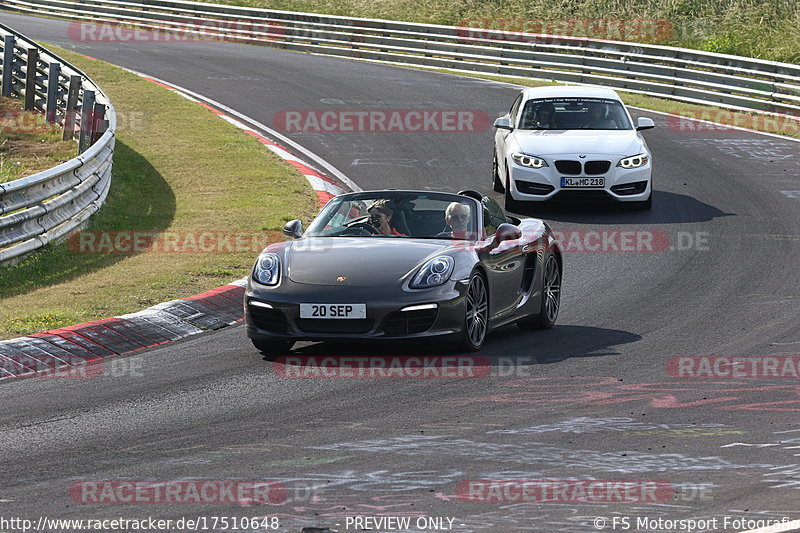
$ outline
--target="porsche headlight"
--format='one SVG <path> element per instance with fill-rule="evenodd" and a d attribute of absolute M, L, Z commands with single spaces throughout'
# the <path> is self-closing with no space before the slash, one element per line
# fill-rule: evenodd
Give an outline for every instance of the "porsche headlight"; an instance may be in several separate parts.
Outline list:
<path fill-rule="evenodd" d="M 527 154 L 521 153 L 512 153 L 512 158 L 516 164 L 527 167 L 536 169 L 546 167 L 549 165 L 544 160 L 536 156 L 532 156 Z"/>
<path fill-rule="evenodd" d="M 454 269 L 454 261 L 452 257 L 448 256 L 441 256 L 431 259 L 422 266 L 414 277 L 410 285 L 411 288 L 417 289 L 434 287 L 445 283 L 450 277 Z"/>
<path fill-rule="evenodd" d="M 649 156 L 645 152 L 637 155 L 627 157 L 620 160 L 617 166 L 627 169 L 636 168 L 643 166 L 647 164 L 649 160 Z"/>
<path fill-rule="evenodd" d="M 280 261 L 278 255 L 274 253 L 262 253 L 258 258 L 254 266 L 252 275 L 255 281 L 263 285 L 273 286 L 278 284 L 280 273 Z"/>

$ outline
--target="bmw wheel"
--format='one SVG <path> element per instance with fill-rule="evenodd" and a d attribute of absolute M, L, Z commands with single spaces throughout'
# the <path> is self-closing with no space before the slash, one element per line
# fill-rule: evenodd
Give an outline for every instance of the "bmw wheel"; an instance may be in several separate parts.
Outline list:
<path fill-rule="evenodd" d="M 477 351 L 483 346 L 488 330 L 488 292 L 484 278 L 479 272 L 473 272 L 470 278 L 468 287 L 466 293 L 464 331 L 461 346 L 465 351 Z"/>
<path fill-rule="evenodd" d="M 505 187 L 503 185 L 499 175 L 499 170 L 498 166 L 496 152 L 493 157 L 493 163 L 492 167 L 493 175 L 493 191 L 501 193 L 505 191 Z"/>
<path fill-rule="evenodd" d="M 560 307 L 561 285 L 561 267 L 554 254 L 550 254 L 547 258 L 544 268 L 540 311 L 537 317 L 517 321 L 517 325 L 523 329 L 549 329 L 553 327 L 556 321 Z"/>
<path fill-rule="evenodd" d="M 505 190 L 505 210 L 512 212 L 519 212 L 521 203 L 513 198 L 511 195 L 511 185 L 510 183 L 511 177 L 506 166 L 506 173 L 508 180 L 504 188 Z"/>
<path fill-rule="evenodd" d="M 636 204 L 636 208 L 642 210 L 651 210 L 652 208 L 652 195 L 653 197 L 652 191 L 651 193 L 645 201 L 639 202 Z"/>

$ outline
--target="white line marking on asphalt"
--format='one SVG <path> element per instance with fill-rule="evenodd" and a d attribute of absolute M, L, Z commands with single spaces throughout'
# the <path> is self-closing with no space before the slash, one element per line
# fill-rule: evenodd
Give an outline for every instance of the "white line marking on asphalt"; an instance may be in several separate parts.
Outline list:
<path fill-rule="evenodd" d="M 755 444 L 745 443 L 741 443 L 738 442 L 720 446 L 721 448 L 725 448 L 738 446 L 749 447 L 763 448 L 767 447 L 780 446 L 780 444 L 776 443 Z"/>
<path fill-rule="evenodd" d="M 148 78 L 166 86 L 182 92 L 238 118 L 243 121 L 252 125 L 265 132 L 270 136 L 277 139 L 301 153 L 317 163 L 347 186 L 354 191 L 362 191 L 360 187 L 343 173 L 320 156 L 287 137 L 250 117 L 239 112 L 214 100 L 177 85 L 143 73 L 129 69 L 122 69 L 142 77 Z"/>
<path fill-rule="evenodd" d="M 781 191 L 786 197 L 791 198 L 800 198 L 800 191 Z"/>
<path fill-rule="evenodd" d="M 800 529 L 800 520 L 795 520 L 790 522 L 786 522 L 762 528 L 744 531 L 739 533 L 784 533 L 789 532 Z"/>
<path fill-rule="evenodd" d="M 305 175 L 305 177 L 311 184 L 314 190 L 320 190 L 328 192 L 333 195 L 338 195 L 344 192 L 341 188 L 335 185 L 315 176 Z"/>
<path fill-rule="evenodd" d="M 279 146 L 275 146 L 269 145 L 268 148 L 280 157 L 288 161 L 293 161 L 304 164 L 306 163 L 303 160 L 293 155 L 289 152 Z"/>

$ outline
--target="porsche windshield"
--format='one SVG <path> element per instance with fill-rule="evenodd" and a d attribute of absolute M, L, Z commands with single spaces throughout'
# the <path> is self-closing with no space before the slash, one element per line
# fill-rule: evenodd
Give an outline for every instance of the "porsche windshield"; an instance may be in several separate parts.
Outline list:
<path fill-rule="evenodd" d="M 362 193 L 335 198 L 327 205 L 309 227 L 306 235 L 312 237 L 331 236 L 353 236 L 399 238 L 432 238 L 466 240 L 477 236 L 476 205 L 470 198 L 444 194 L 412 194 L 389 191 L 384 193 Z"/>
<path fill-rule="evenodd" d="M 528 100 L 522 109 L 519 124 L 519 129 L 554 129 L 563 130 L 578 129 L 601 130 L 628 130 L 633 129 L 621 102 L 613 99 L 582 97 L 564 97 L 562 98 L 545 98 Z"/>

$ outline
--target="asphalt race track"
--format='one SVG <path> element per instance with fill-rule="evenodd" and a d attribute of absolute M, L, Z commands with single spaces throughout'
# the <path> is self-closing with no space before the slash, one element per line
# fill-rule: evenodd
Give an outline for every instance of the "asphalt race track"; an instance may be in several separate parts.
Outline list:
<path fill-rule="evenodd" d="M 280 531 L 295 532 L 308 525 L 357 532 L 346 517 L 411 517 L 409 529 L 373 527 L 374 531 L 421 531 L 425 518 L 448 517 L 455 532 L 580 532 L 623 529 L 623 518 L 630 518 L 630 531 L 674 531 L 662 521 L 684 519 L 710 520 L 692 531 L 739 531 L 733 519 L 800 520 L 800 383 L 796 375 L 761 379 L 718 373 L 692 378 L 675 374 L 677 356 L 788 356 L 800 354 L 800 199 L 781 192 L 800 190 L 799 143 L 741 131 L 680 131 L 659 113 L 636 112 L 654 119 L 658 127 L 645 133 L 655 161 L 653 211 L 645 212 L 579 208 L 533 208 L 524 214 L 546 218 L 556 230 L 598 231 L 612 241 L 614 232 L 636 230 L 662 239 L 654 251 L 581 251 L 577 241 L 566 255 L 561 313 L 555 330 L 527 333 L 512 326 L 491 336 L 480 354 L 491 372 L 471 379 L 296 379 L 283 377 L 291 368 L 262 359 L 239 326 L 106 362 L 106 374 L 94 379 L 32 379 L 0 384 L 1 517 L 92 518 L 279 517 Z M 519 89 L 499 83 L 257 47 L 213 42 L 131 43 L 75 42 L 67 36 L 68 23 L 2 13 L 1 21 L 37 40 L 46 41 L 183 86 L 271 126 L 277 111 L 379 109 L 484 110 L 492 119 L 506 111 Z M 453 191 L 468 187 L 490 192 L 491 127 L 476 132 L 432 133 L 289 133 L 291 138 L 330 162 L 363 188 L 426 188 Z M 92 502 L 91 482 L 112 481 L 270 480 L 285 486 L 285 495 L 268 503 Z M 630 481 L 641 488 L 653 482 L 666 491 L 641 492 L 624 502 L 615 494 L 583 501 L 574 495 L 575 481 L 550 502 L 525 501 L 509 489 L 490 502 L 464 490 L 469 480 L 546 480 Z M 295 355 L 444 354 L 439 346 L 325 345 L 297 344 Z"/>

